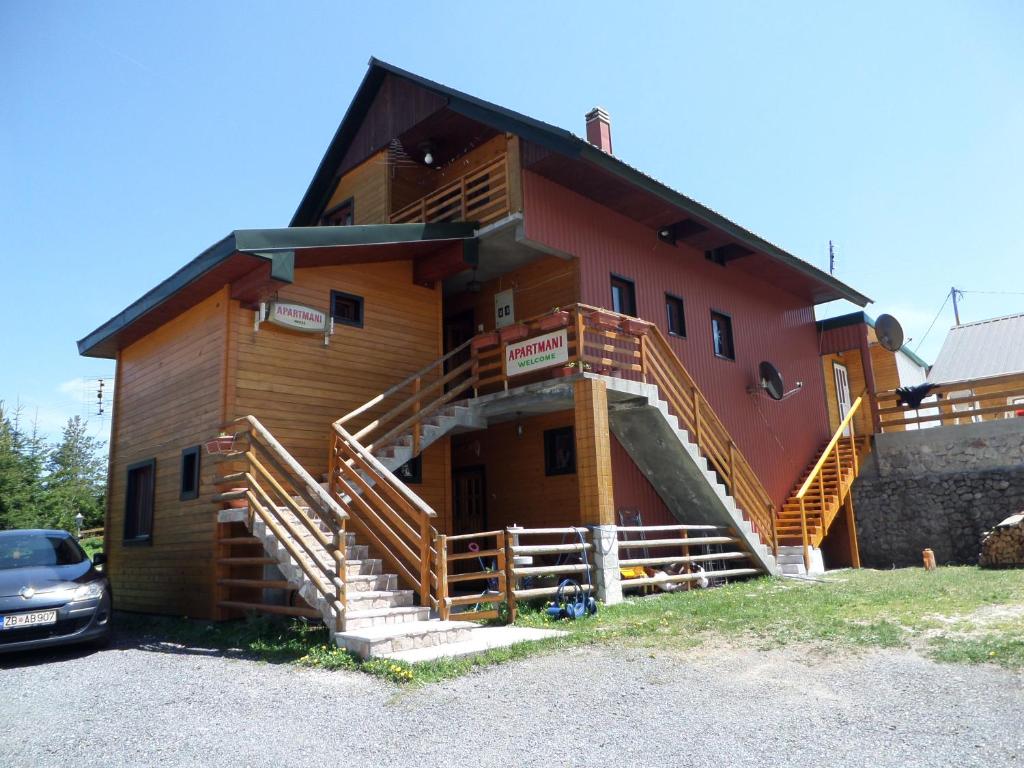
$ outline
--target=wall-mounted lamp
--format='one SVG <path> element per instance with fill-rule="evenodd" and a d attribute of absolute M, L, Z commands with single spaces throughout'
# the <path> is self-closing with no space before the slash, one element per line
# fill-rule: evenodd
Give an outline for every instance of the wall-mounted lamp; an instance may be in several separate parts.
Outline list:
<path fill-rule="evenodd" d="M 665 243 L 672 245 L 676 245 L 676 238 L 674 226 L 669 226 L 659 228 L 657 235 L 659 240 Z"/>
<path fill-rule="evenodd" d="M 515 426 L 515 433 L 518 439 L 524 437 L 524 425 L 521 423 L 517 423 Z"/>
<path fill-rule="evenodd" d="M 436 150 L 432 142 L 427 141 L 419 144 L 418 148 L 423 157 L 423 163 L 428 166 L 433 166 L 435 157 Z"/>
<path fill-rule="evenodd" d="M 477 274 L 476 269 L 474 269 L 472 278 L 466 285 L 466 290 L 470 293 L 479 293 L 482 287 L 482 283 L 477 279 Z"/>

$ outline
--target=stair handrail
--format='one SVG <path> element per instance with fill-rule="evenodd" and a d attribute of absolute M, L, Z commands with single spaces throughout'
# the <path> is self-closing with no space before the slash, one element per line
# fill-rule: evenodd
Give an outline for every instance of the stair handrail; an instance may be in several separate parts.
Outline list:
<path fill-rule="evenodd" d="M 248 466 L 244 471 L 232 473 L 218 479 L 218 484 L 245 483 L 238 489 L 219 494 L 213 500 L 244 499 L 248 505 L 250 529 L 256 516 L 261 520 L 333 611 L 336 631 L 342 631 L 347 602 L 346 585 L 346 522 L 349 516 L 344 507 L 329 495 L 258 419 L 250 414 L 228 422 L 224 428 L 236 428 L 235 439 L 240 435 L 249 435 L 249 444 L 242 454 Z M 332 562 L 332 568 L 322 563 L 317 546 L 327 553 Z M 308 509 L 303 509 L 296 497 L 306 502 Z M 323 523 L 330 533 L 322 531 L 317 523 Z"/>
<path fill-rule="evenodd" d="M 854 417 L 868 393 L 866 389 L 856 400 L 842 420 L 811 471 L 795 495 L 799 503 L 801 530 L 801 538 L 805 568 L 809 574 L 811 568 L 810 545 L 807 527 L 807 517 L 805 497 L 812 485 L 817 484 L 820 501 L 822 534 L 824 534 L 830 521 L 826 519 L 825 500 L 825 484 L 823 470 L 830 459 L 832 452 L 836 451 L 835 460 L 837 475 L 841 478 L 843 470 L 842 456 L 837 449 L 841 439 L 848 437 L 852 448 L 852 465 L 855 477 L 859 469 L 856 444 Z M 842 496 L 841 482 L 837 487 L 837 493 Z M 848 427 L 850 432 L 849 436 L 843 435 Z"/>

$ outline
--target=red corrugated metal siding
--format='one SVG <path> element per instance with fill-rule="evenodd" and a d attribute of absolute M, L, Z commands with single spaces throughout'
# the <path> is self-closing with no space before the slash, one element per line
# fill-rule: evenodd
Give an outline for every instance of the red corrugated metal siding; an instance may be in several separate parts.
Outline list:
<path fill-rule="evenodd" d="M 616 438 L 612 434 L 611 445 L 611 453 L 616 516 L 621 509 L 635 509 L 641 511 L 643 525 L 664 525 L 678 523 L 651 484 Z"/>
<path fill-rule="evenodd" d="M 848 350 L 859 350 L 861 338 L 867 335 L 867 327 L 863 322 L 827 330 L 821 332 L 819 344 L 821 354 L 829 354 L 841 352 Z"/>
<path fill-rule="evenodd" d="M 635 281 L 639 315 L 666 330 L 665 292 L 684 297 L 687 339 L 671 338 L 675 351 L 696 380 L 777 504 L 787 498 L 800 472 L 829 438 L 823 379 L 813 307 L 805 300 L 788 294 L 750 274 L 711 263 L 701 253 L 684 246 L 674 247 L 660 243 L 653 231 L 536 174 L 523 173 L 525 234 L 530 239 L 580 258 L 581 301 L 600 306 L 610 306 L 609 276 L 612 272 Z M 782 372 L 789 387 L 802 379 L 803 391 L 780 403 L 761 395 L 751 396 L 745 390 L 757 380 L 757 366 L 762 359 L 772 361 Z M 712 349 L 710 310 L 732 315 L 736 362 L 715 358 Z"/>

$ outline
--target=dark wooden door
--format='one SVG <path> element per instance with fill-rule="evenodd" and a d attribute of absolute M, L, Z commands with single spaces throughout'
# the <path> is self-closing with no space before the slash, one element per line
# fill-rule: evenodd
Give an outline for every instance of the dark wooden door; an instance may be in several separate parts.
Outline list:
<path fill-rule="evenodd" d="M 453 535 L 469 534 L 486 530 L 486 493 L 485 470 L 482 465 L 453 470 Z"/>

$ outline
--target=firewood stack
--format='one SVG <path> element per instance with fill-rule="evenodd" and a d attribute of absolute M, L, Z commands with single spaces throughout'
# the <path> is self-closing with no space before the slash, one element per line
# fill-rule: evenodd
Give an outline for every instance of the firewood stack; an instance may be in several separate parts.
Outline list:
<path fill-rule="evenodd" d="M 979 559 L 979 566 L 993 568 L 1024 567 L 1024 511 L 1002 521 L 992 530 L 986 533 L 982 541 L 982 549 Z"/>

